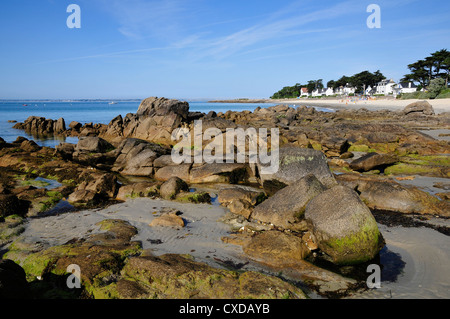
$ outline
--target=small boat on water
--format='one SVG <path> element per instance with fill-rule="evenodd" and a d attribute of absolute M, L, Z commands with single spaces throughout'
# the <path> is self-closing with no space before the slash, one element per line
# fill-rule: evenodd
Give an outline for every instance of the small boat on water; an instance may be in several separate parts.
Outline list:
<path fill-rule="evenodd" d="M 118 103 L 113 101 L 108 104 L 110 105 L 116 104 Z"/>
<path fill-rule="evenodd" d="M 23 106 L 29 106 L 27 104 L 23 104 Z"/>

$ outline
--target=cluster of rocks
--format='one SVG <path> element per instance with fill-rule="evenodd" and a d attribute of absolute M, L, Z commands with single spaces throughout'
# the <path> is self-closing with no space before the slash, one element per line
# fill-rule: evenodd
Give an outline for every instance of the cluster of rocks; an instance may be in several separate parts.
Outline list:
<path fill-rule="evenodd" d="M 240 244 L 247 257 L 276 271 L 290 272 L 292 278 L 308 282 L 311 273 L 319 274 L 314 283 L 335 283 L 328 291 L 343 291 L 356 284 L 354 280 L 318 268 L 306 260 L 319 254 L 336 265 L 350 265 L 368 262 L 377 256 L 384 244 L 384 239 L 370 210 L 385 210 L 408 214 L 413 213 L 446 216 L 450 210 L 448 201 L 441 201 L 417 188 L 403 186 L 391 179 L 367 174 L 376 171 L 380 172 L 402 161 L 402 156 L 439 154 L 448 153 L 448 142 L 435 140 L 411 128 L 427 124 L 439 126 L 448 123 L 449 117 L 435 115 L 427 105 L 412 105 L 403 112 L 342 111 L 327 113 L 304 107 L 294 108 L 284 105 L 241 112 L 209 113 L 190 112 L 188 103 L 162 98 L 148 98 L 142 102 L 136 114 L 115 117 L 108 125 L 71 123 L 66 131 L 63 119 L 55 121 L 32 117 L 14 126 L 37 135 L 56 134 L 80 137 L 77 144 L 61 143 L 55 150 L 40 146 L 24 138 L 19 138 L 13 143 L 7 143 L 0 139 L 0 218 L 6 226 L 2 228 L 1 245 L 9 244 L 21 229 L 22 217 L 39 215 L 44 210 L 39 205 L 46 203 L 45 209 L 63 198 L 75 206 L 87 208 L 137 197 L 159 197 L 169 200 L 211 203 L 209 192 L 190 192 L 199 184 L 216 185 L 219 203 L 231 212 L 222 220 L 241 226 L 238 231 L 222 239 L 226 243 Z M 297 288 L 277 278 L 249 272 L 239 274 L 218 270 L 179 255 L 146 256 L 138 243 L 131 240 L 137 229 L 123 221 L 116 220 L 100 225 L 107 232 L 41 251 L 9 250 L 7 257 L 20 263 L 28 276 L 63 275 L 68 264 L 83 264 L 83 285 L 89 294 L 97 298 L 176 298 L 207 297 L 214 298 L 269 297 L 278 298 L 282 295 L 300 299 L 305 295 Z M 203 119 L 203 130 L 214 127 L 225 133 L 227 128 L 276 127 L 280 129 L 281 145 L 276 172 L 264 174 L 265 163 L 174 163 L 171 154 L 173 143 L 171 133 L 178 128 L 192 129 L 196 119 Z M 18 188 L 17 177 L 27 180 L 42 176 L 58 180 L 64 186 L 51 190 L 31 186 Z M 175 210 L 153 219 L 153 226 L 184 228 L 185 223 Z M 349 170 L 346 174 L 333 175 L 329 165 Z M 448 167 L 443 166 L 438 174 L 447 174 Z M 132 182 L 137 178 L 145 178 L 145 181 Z M 24 274 L 12 269 L 23 279 Z M 6 263 L 6 268 L 16 267 Z"/>
<path fill-rule="evenodd" d="M 63 118 L 56 120 L 48 119 L 41 117 L 31 116 L 23 123 L 18 123 L 13 126 L 13 128 L 18 129 L 24 130 L 29 133 L 36 136 L 42 136 L 57 135 L 64 134 L 66 130 L 65 122 Z"/>

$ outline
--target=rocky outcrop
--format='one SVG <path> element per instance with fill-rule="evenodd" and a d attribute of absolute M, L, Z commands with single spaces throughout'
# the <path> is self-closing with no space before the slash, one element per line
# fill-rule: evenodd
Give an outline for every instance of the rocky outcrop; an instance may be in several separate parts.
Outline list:
<path fill-rule="evenodd" d="M 233 187 L 226 187 L 219 190 L 218 196 L 218 200 L 220 204 L 228 208 L 232 213 L 237 214 L 249 219 L 252 213 L 255 206 L 259 204 L 267 198 L 264 192 L 260 191 L 239 186 L 235 186 Z"/>
<path fill-rule="evenodd" d="M 435 115 L 434 109 L 430 103 L 426 101 L 419 101 L 410 104 L 406 106 L 403 112 L 405 115 L 412 114 L 434 115 Z"/>
<path fill-rule="evenodd" d="M 162 184 L 160 188 L 160 194 L 162 198 L 167 199 L 174 199 L 178 193 L 182 192 L 186 192 L 189 191 L 189 186 L 181 179 L 177 177 L 171 177 L 171 178 Z"/>
<path fill-rule="evenodd" d="M 284 229 L 288 229 L 296 231 L 305 229 L 305 226 L 303 222 L 305 209 L 309 201 L 327 189 L 325 187 L 314 175 L 310 174 L 282 189 L 260 204 L 256 206 L 251 216 L 251 218 L 280 227 Z"/>
<path fill-rule="evenodd" d="M 215 269 L 203 263 L 197 262 L 188 257 L 178 255 L 168 254 L 157 257 L 152 256 L 131 258 L 122 271 L 123 278 L 118 282 L 117 286 L 119 295 L 130 298 L 157 298 L 166 299 L 179 298 L 186 299 L 190 298 L 235 299 L 251 298 L 264 299 L 276 299 L 283 298 L 302 299 L 306 297 L 301 290 L 292 285 L 285 282 L 278 278 L 248 271 L 239 273 L 226 270 Z"/>
<path fill-rule="evenodd" d="M 114 147 L 108 142 L 101 138 L 97 137 L 80 137 L 80 138 L 75 148 L 76 153 L 77 152 L 98 153 L 105 153 L 114 149 Z"/>
<path fill-rule="evenodd" d="M 344 174 L 337 177 L 340 184 L 350 187 L 358 192 L 361 199 L 372 209 L 383 210 L 408 214 L 425 214 L 445 216 L 449 216 L 450 206 L 447 201 L 441 201 L 435 197 L 413 186 L 402 185 L 391 179 L 374 178 L 352 174 Z"/>
<path fill-rule="evenodd" d="M 180 216 L 181 214 L 179 211 L 175 210 L 171 210 L 163 213 L 159 216 L 155 217 L 149 225 L 151 227 L 169 227 L 179 229 L 185 227 L 185 223 L 184 219 Z"/>
<path fill-rule="evenodd" d="M 383 241 L 376 222 L 369 209 L 361 200 L 356 192 L 350 188 L 339 185 L 323 192 L 311 200 L 306 207 L 305 213 L 305 217 L 314 238 L 320 249 L 328 255 L 335 264 L 351 264 L 364 262 L 373 259 L 381 249 L 383 245 Z"/>
<path fill-rule="evenodd" d="M 110 173 L 94 172 L 85 172 L 80 176 L 80 180 L 83 180 L 69 197 L 68 202 L 72 204 L 83 204 L 94 205 L 106 200 L 115 198 L 119 188 L 119 185 L 116 176 Z"/>
<path fill-rule="evenodd" d="M 190 171 L 189 179 L 190 183 L 225 183 L 236 184 L 241 181 L 246 181 L 250 174 L 250 169 L 248 164 L 231 163 L 215 163 L 209 164 L 207 163 L 200 166 L 193 167 Z"/>
<path fill-rule="evenodd" d="M 154 176 L 156 180 L 161 181 L 166 181 L 173 177 L 178 177 L 187 182 L 190 182 L 190 175 L 189 175 L 192 164 L 181 164 L 179 165 L 171 165 L 163 167 L 157 170 Z"/>
<path fill-rule="evenodd" d="M 154 172 L 153 161 L 169 151 L 159 145 L 142 140 L 133 138 L 127 138 L 119 145 L 116 151 L 117 157 L 113 165 L 112 170 L 121 173 L 122 175 L 137 176 L 152 176 Z"/>
<path fill-rule="evenodd" d="M 306 258 L 311 253 L 305 242 L 299 237 L 282 232 L 276 231 L 267 231 L 253 237 L 243 248 L 244 252 L 251 258 L 263 263 L 267 263 L 275 267 L 280 267 L 296 263 Z"/>
<path fill-rule="evenodd" d="M 156 182 L 142 182 L 138 183 L 134 183 L 127 185 L 120 186 L 116 199 L 125 201 L 125 200 L 134 198 L 139 197 L 150 197 L 159 195 L 158 189 L 160 184 Z"/>
<path fill-rule="evenodd" d="M 100 136 L 110 140 L 116 141 L 122 138 L 136 138 L 156 143 L 168 145 L 174 145 L 171 136 L 173 130 L 181 126 L 182 123 L 188 121 L 189 109 L 189 103 L 163 98 L 151 97 L 142 101 L 138 109 L 136 114 L 127 114 L 124 118 L 118 116 L 112 120 L 100 134 Z"/>
<path fill-rule="evenodd" d="M 383 169 L 388 166 L 394 164 L 398 161 L 397 157 L 392 155 L 386 154 L 369 153 L 355 160 L 350 163 L 350 168 L 356 171 L 364 171 L 364 172 L 379 168 Z"/>
<path fill-rule="evenodd" d="M 182 119 L 186 120 L 188 115 L 189 109 L 189 105 L 187 102 L 183 102 L 176 100 L 163 98 L 151 97 L 142 101 L 137 111 L 136 115 L 140 117 L 171 116 L 172 114 L 179 115 Z"/>
<path fill-rule="evenodd" d="M 43 136 L 57 134 L 62 134 L 66 132 L 65 122 L 63 118 L 57 120 L 47 119 L 43 117 L 30 116 L 24 123 L 17 123 L 12 127 L 16 129 L 21 129 L 38 136 Z"/>
<path fill-rule="evenodd" d="M 257 167 L 262 185 L 267 192 L 272 194 L 288 185 L 290 185 L 308 174 L 312 174 L 326 187 L 331 187 L 337 184 L 334 177 L 329 168 L 325 156 L 322 152 L 307 148 L 283 147 L 279 149 L 279 167 L 278 172 L 266 174 L 261 173 L 261 169 L 263 166 L 260 162 Z"/>

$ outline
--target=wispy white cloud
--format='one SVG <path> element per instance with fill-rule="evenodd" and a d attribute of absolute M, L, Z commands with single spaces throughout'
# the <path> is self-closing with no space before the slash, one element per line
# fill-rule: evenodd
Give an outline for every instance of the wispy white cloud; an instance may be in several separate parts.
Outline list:
<path fill-rule="evenodd" d="M 178 0 L 152 0 L 148 1 L 142 0 L 101 0 L 104 9 L 117 19 L 120 26 L 117 30 L 126 37 L 139 39 L 150 36 L 148 35 L 167 37 L 172 33 L 177 32 L 180 27 L 179 23 L 185 11 L 186 1 Z"/>
<path fill-rule="evenodd" d="M 257 24 L 222 37 L 208 39 L 209 40 L 205 46 L 204 42 L 199 51 L 195 53 L 197 59 L 212 57 L 217 59 L 221 59 L 237 53 L 243 50 L 256 45 L 296 34 L 306 34 L 314 31 L 308 29 L 307 25 L 319 21 L 333 19 L 354 12 L 360 11 L 360 6 L 355 6 L 356 1 L 347 1 L 325 9 L 319 10 L 309 13 L 302 13 L 302 11 L 290 10 L 294 4 L 298 6 L 298 1 L 288 7 L 290 8 L 282 8 L 280 11 L 276 12 L 266 20 Z"/>

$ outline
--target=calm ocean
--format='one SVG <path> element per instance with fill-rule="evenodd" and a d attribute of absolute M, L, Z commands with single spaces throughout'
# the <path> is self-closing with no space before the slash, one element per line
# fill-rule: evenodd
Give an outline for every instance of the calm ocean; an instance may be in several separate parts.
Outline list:
<path fill-rule="evenodd" d="M 129 113 L 136 113 L 141 101 L 118 101 L 117 104 L 109 104 L 109 101 L 73 101 L 69 102 L 25 101 L 0 101 L 0 136 L 7 142 L 12 142 L 19 136 L 23 136 L 29 139 L 32 139 L 41 146 L 54 147 L 62 142 L 77 143 L 77 138 L 66 138 L 60 137 L 56 138 L 38 139 L 31 136 L 20 130 L 13 129 L 14 123 L 7 122 L 13 120 L 19 122 L 23 122 L 30 116 L 38 116 L 56 120 L 61 117 L 65 119 L 67 128 L 71 121 L 77 121 L 83 124 L 91 122 L 96 123 L 107 124 L 114 118 L 120 114 L 124 116 Z M 191 112 L 197 111 L 207 113 L 212 110 L 217 112 L 225 112 L 229 110 L 236 111 L 241 111 L 246 110 L 253 111 L 257 106 L 265 107 L 269 107 L 276 104 L 257 104 L 235 103 L 219 103 L 197 102 L 189 102 Z"/>

